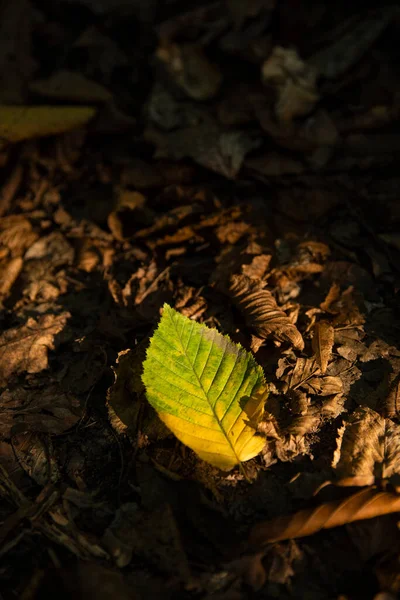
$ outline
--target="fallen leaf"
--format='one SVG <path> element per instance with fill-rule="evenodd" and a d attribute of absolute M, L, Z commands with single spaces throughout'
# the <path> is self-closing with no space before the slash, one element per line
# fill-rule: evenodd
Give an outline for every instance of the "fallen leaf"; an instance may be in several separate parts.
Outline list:
<path fill-rule="evenodd" d="M 249 542 L 252 547 L 258 548 L 278 541 L 309 536 L 321 530 L 340 526 L 360 520 L 373 518 L 381 515 L 400 512 L 400 495 L 387 492 L 380 492 L 370 487 L 357 492 L 344 499 L 336 500 L 324 503 L 312 508 L 302 510 L 289 516 L 281 516 L 274 519 L 256 524 L 251 531 L 249 538 Z"/>
<path fill-rule="evenodd" d="M 224 470 L 230 470 L 236 465 L 257 455 L 264 448 L 265 439 L 256 434 L 255 427 L 262 415 L 268 390 L 265 384 L 262 368 L 256 363 L 252 355 L 215 330 L 199 324 L 181 315 L 165 304 L 159 325 L 151 341 L 143 367 L 142 379 L 145 386 L 147 399 L 158 413 L 160 418 L 181 442 L 189 446 L 204 460 Z"/>
<path fill-rule="evenodd" d="M 334 338 L 334 330 L 332 326 L 324 320 L 316 323 L 313 334 L 312 345 L 315 355 L 316 360 L 320 368 L 321 373 L 325 374 L 328 363 L 331 357 Z"/>
<path fill-rule="evenodd" d="M 90 107 L 72 106 L 12 106 L 0 105 L 0 139 L 11 143 L 15 143 L 28 139 L 59 134 L 64 133 L 76 128 L 84 126 L 94 117 L 96 110 Z"/>
<path fill-rule="evenodd" d="M 282 310 L 278 306 L 272 294 L 268 290 L 264 289 L 261 282 L 246 277 L 242 275 L 233 275 L 231 278 L 231 284 L 229 290 L 234 302 L 245 317 L 247 325 L 253 329 L 258 337 L 265 338 L 271 336 L 277 340 L 283 342 L 289 342 L 296 348 L 300 350 L 304 349 L 304 342 L 300 333 L 296 327 Z"/>
<path fill-rule="evenodd" d="M 216 95 L 220 87 L 222 80 L 222 76 L 218 67 L 209 61 L 202 50 L 201 46 L 193 44 L 185 44 L 179 45 L 162 39 L 162 43 L 156 51 L 156 57 L 165 67 L 167 72 L 174 82 L 191 98 L 198 101 L 204 101 L 209 100 Z"/>
<path fill-rule="evenodd" d="M 36 320 L 30 317 L 24 325 L 6 330 L 0 335 L 0 387 L 6 386 L 11 378 L 24 372 L 37 373 L 48 367 L 48 351 L 55 348 L 54 337 L 63 330 L 70 315 L 67 311 L 58 315 L 54 314 L 46 314 L 41 316 Z"/>
<path fill-rule="evenodd" d="M 4 390 L 0 396 L 0 437 L 8 439 L 14 435 L 26 432 L 38 432 L 56 435 L 62 433 L 76 424 L 81 417 L 82 413 L 81 403 L 74 395 L 63 391 L 58 383 L 48 382 L 46 386 L 40 385 L 27 389 L 22 386 Z"/>
<path fill-rule="evenodd" d="M 78 102 L 86 104 L 111 102 L 112 98 L 112 94 L 105 88 L 96 82 L 88 79 L 78 72 L 66 70 L 61 70 L 54 73 L 50 78 L 41 80 L 35 80 L 30 86 L 30 90 L 34 93 L 42 97 L 67 102 Z"/>
<path fill-rule="evenodd" d="M 0 261 L 0 298 L 7 296 L 22 270 L 23 264 L 23 259 L 19 257 L 11 258 L 12 259 Z"/>
<path fill-rule="evenodd" d="M 388 479 L 394 474 L 400 474 L 400 426 L 389 419 L 384 418 L 368 407 L 359 407 L 349 418 L 340 429 L 335 452 L 332 464 L 342 485 L 371 485 L 378 479 Z"/>
<path fill-rule="evenodd" d="M 27 474 L 37 483 L 42 487 L 49 483 L 56 483 L 60 477 L 60 473 L 54 453 L 49 439 L 47 440 L 37 433 L 29 432 L 15 435 L 12 439 L 12 445 L 19 463 Z"/>
<path fill-rule="evenodd" d="M 310 113 L 319 99 L 316 85 L 317 73 L 315 69 L 301 60 L 296 50 L 282 47 L 276 46 L 269 57 L 262 66 L 262 79 L 263 83 L 275 88 L 277 92 L 277 99 L 275 109 L 275 113 L 278 120 L 283 121 L 290 121 L 296 117 L 303 116 Z"/>

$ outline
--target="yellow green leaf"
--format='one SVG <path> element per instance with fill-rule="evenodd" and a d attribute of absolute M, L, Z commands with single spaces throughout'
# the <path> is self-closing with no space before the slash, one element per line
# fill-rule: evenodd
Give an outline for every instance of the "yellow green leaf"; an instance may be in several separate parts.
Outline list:
<path fill-rule="evenodd" d="M 14 143 L 27 139 L 64 133 L 78 127 L 85 125 L 95 114 L 96 110 L 92 107 L 74 106 L 16 106 L 0 105 L 0 139 Z"/>
<path fill-rule="evenodd" d="M 265 442 L 255 429 L 263 413 L 267 392 L 262 369 L 249 353 L 216 330 L 192 321 L 165 304 L 162 316 L 148 348 L 142 376 L 148 401 L 158 413 L 161 419 L 180 441 L 195 451 L 200 458 L 224 470 L 229 470 L 239 463 L 251 459 L 261 451 Z"/>

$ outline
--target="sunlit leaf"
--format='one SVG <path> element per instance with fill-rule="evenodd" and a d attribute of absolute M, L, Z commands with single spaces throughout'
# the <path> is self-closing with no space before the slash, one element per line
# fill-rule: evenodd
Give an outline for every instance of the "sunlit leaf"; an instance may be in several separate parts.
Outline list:
<path fill-rule="evenodd" d="M 262 450 L 265 440 L 256 433 L 255 428 L 262 415 L 267 392 L 262 369 L 248 352 L 215 330 L 199 324 L 183 316 L 166 304 L 161 319 L 148 349 L 142 378 L 145 385 L 147 398 L 162 420 L 181 442 L 193 449 L 202 459 L 224 470 L 229 470 L 239 463 L 255 456 Z"/>
<path fill-rule="evenodd" d="M 95 115 L 96 110 L 90 107 L 76 106 L 10 106 L 0 105 L 0 139 L 8 142 L 15 143 L 27 139 L 52 135 L 63 133 L 84 125 Z"/>

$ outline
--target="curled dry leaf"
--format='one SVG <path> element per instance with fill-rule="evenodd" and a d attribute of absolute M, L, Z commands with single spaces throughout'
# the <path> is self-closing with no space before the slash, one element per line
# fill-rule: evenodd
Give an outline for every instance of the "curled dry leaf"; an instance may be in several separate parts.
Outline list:
<path fill-rule="evenodd" d="M 282 380 L 283 383 L 282 392 L 285 393 L 299 389 L 305 390 L 307 393 L 316 395 L 327 396 L 342 393 L 343 389 L 341 379 L 337 376 L 322 376 L 319 368 L 314 359 L 306 358 L 298 358 L 295 364 L 292 368 L 286 359 L 280 359 L 276 373 L 277 378 Z"/>
<path fill-rule="evenodd" d="M 385 479 L 400 473 L 400 426 L 394 423 L 390 419 L 386 419 L 368 407 L 362 407 L 355 411 L 340 430 L 332 466 L 336 469 L 336 473 L 339 478 L 341 485 L 372 485 L 376 478 Z"/>
<path fill-rule="evenodd" d="M 266 338 L 272 336 L 277 340 L 283 342 L 289 342 L 296 348 L 300 350 L 304 349 L 304 342 L 300 333 L 296 327 L 287 316 L 278 306 L 272 294 L 267 290 L 262 288 L 261 282 L 255 280 L 251 280 L 245 276 L 241 275 L 232 275 L 231 282 L 229 291 L 235 304 L 244 315 L 247 325 L 253 329 L 259 338 Z"/>
<path fill-rule="evenodd" d="M 48 367 L 48 351 L 55 348 L 55 344 L 54 340 L 55 336 L 63 330 L 70 315 L 67 311 L 58 315 L 52 314 L 46 314 L 41 316 L 36 320 L 30 317 L 24 325 L 6 330 L 0 337 L 0 387 L 7 385 L 10 378 L 23 372 L 34 373 L 40 372 Z"/>
<path fill-rule="evenodd" d="M 309 536 L 321 530 L 336 527 L 359 520 L 370 519 L 375 517 L 400 511 L 400 495 L 387 492 L 379 492 L 374 488 L 370 487 L 357 492 L 347 498 L 323 503 L 316 507 L 302 510 L 288 516 L 283 516 L 267 521 L 256 524 L 251 531 L 249 539 L 250 545 L 257 548 L 282 540 Z"/>
<path fill-rule="evenodd" d="M 325 321 L 321 321 L 315 324 L 312 345 L 315 355 L 316 360 L 322 373 L 326 373 L 327 366 L 332 353 L 332 349 L 334 340 L 334 330 L 332 326 Z"/>

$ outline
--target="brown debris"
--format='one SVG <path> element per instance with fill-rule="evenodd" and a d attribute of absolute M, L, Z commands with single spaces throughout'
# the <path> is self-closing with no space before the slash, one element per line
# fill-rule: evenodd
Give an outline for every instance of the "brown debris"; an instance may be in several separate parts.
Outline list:
<path fill-rule="evenodd" d="M 55 348 L 55 336 L 63 331 L 70 314 L 65 312 L 60 314 L 49 314 L 41 316 L 36 320 L 30 317 L 24 325 L 6 330 L 0 337 L 0 387 L 6 386 L 12 378 L 22 373 L 38 373 L 48 367 L 48 351 Z"/>
<path fill-rule="evenodd" d="M 279 309 L 275 300 L 270 292 L 262 287 L 258 281 L 248 279 L 244 276 L 234 275 L 231 278 L 231 283 L 229 291 L 235 303 L 244 315 L 248 326 L 254 329 L 258 337 L 265 338 L 272 336 L 278 341 L 291 343 L 294 347 L 300 350 L 304 349 L 304 342 L 300 333 L 295 326 L 281 309 Z"/>
<path fill-rule="evenodd" d="M 373 485 L 376 480 L 389 479 L 392 475 L 400 473 L 400 428 L 392 421 L 384 418 L 374 411 L 367 407 L 362 407 L 355 411 L 339 430 L 336 449 L 332 465 L 335 469 L 340 485 Z"/>

